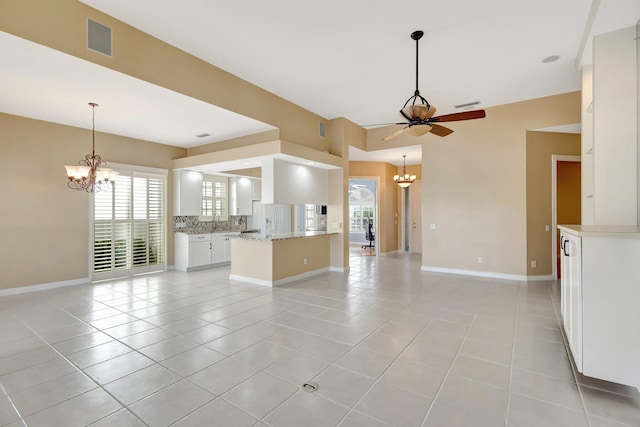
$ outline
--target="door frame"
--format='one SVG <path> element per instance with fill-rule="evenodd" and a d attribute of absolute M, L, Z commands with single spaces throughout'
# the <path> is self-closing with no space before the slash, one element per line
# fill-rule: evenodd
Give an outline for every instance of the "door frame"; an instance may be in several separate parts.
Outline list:
<path fill-rule="evenodd" d="M 581 162 L 581 156 L 577 155 L 552 155 L 552 165 L 551 190 L 552 222 L 551 226 L 552 236 L 552 248 L 551 252 L 552 262 L 552 275 L 555 281 L 558 279 L 557 263 L 557 217 L 557 166 L 558 162 Z"/>
<path fill-rule="evenodd" d="M 407 215 L 411 216 L 411 208 L 408 215 L 405 208 L 406 204 L 406 194 L 410 191 L 408 187 L 406 193 L 402 187 L 400 194 L 400 219 L 398 222 L 400 226 L 399 241 L 398 247 L 400 252 L 409 253 L 413 253 L 413 247 L 412 240 L 410 237 L 411 231 L 409 231 L 409 250 L 406 250 L 404 245 L 406 238 L 407 223 L 406 222 Z M 423 226 L 422 221 L 422 196 L 419 201 L 421 214 L 419 219 L 421 223 L 421 227 Z M 417 179 L 410 186 L 417 185 L 422 186 L 422 180 Z M 410 199 L 409 204 L 417 202 Z M 411 229 L 412 224 L 408 223 L 409 230 Z M 422 238 L 423 231 L 420 238 Z"/>
<path fill-rule="evenodd" d="M 375 182 L 375 187 L 374 224 L 374 253 L 376 257 L 379 256 L 379 238 L 383 236 L 380 235 L 379 221 L 380 211 L 380 176 L 352 176 L 350 175 L 347 179 L 348 187 L 351 179 L 366 180 L 370 180 Z M 347 193 L 347 208 L 349 205 L 349 197 Z M 349 232 L 347 230 L 347 241 L 348 239 Z"/>

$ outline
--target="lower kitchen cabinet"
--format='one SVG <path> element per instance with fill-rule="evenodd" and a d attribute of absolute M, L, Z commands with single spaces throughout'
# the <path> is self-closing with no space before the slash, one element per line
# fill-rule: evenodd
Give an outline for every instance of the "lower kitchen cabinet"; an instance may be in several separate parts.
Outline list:
<path fill-rule="evenodd" d="M 230 242 L 230 235 L 238 233 L 213 233 L 197 234 L 175 233 L 174 268 L 180 271 L 187 271 L 200 268 L 205 268 L 225 263 L 229 263 L 231 259 Z"/>
<path fill-rule="evenodd" d="M 561 233 L 561 307 L 564 329 L 577 370 L 587 376 L 623 384 L 640 387 L 640 297 L 640 227 L 630 226 L 559 226 Z"/>
<path fill-rule="evenodd" d="M 578 371 L 582 372 L 582 333 L 583 320 L 582 315 L 582 280 L 581 276 L 582 270 L 582 248 L 581 250 L 582 238 L 565 232 L 561 236 L 561 254 L 562 258 L 561 267 L 561 312 L 563 319 L 563 325 L 570 349 L 572 353 Z"/>

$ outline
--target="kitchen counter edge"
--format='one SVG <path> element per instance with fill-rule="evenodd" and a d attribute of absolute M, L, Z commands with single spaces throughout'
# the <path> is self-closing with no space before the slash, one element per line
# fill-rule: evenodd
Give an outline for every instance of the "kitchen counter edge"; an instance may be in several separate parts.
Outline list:
<path fill-rule="evenodd" d="M 610 237 L 619 237 L 640 238 L 640 226 L 615 226 L 593 225 L 557 225 L 560 230 L 576 236 Z"/>
<path fill-rule="evenodd" d="M 268 241 L 286 240 L 293 239 L 309 237 L 324 236 L 340 234 L 337 232 L 315 231 L 308 231 L 306 232 L 298 232 L 282 233 L 272 234 L 250 233 L 235 235 L 231 236 L 232 238 L 237 239 L 251 240 Z"/>

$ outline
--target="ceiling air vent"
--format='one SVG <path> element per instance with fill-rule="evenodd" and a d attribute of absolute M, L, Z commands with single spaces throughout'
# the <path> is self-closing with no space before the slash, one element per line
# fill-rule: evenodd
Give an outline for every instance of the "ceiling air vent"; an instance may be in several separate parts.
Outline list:
<path fill-rule="evenodd" d="M 202 134 L 194 135 L 198 138 L 203 138 L 211 136 L 211 134 L 205 133 L 200 133 Z"/>
<path fill-rule="evenodd" d="M 100 23 L 89 18 L 87 18 L 87 49 L 112 57 L 112 29 Z"/>
<path fill-rule="evenodd" d="M 455 105 L 454 108 L 458 109 L 463 108 L 467 108 L 472 107 L 476 105 L 480 104 L 480 101 L 473 101 L 475 102 L 471 102 L 463 104 Z"/>

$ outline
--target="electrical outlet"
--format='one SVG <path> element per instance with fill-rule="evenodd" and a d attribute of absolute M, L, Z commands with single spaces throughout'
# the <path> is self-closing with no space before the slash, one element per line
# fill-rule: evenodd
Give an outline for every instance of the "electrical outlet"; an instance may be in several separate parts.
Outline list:
<path fill-rule="evenodd" d="M 436 224 L 430 224 L 430 229 L 435 230 L 436 228 Z"/>
<path fill-rule="evenodd" d="M 306 265 L 307 265 L 308 261 L 307 258 L 304 258 L 303 260 L 303 264 Z"/>
<path fill-rule="evenodd" d="M 534 269 L 537 267 L 537 263 L 536 260 L 532 260 L 531 263 L 531 268 Z"/>
<path fill-rule="evenodd" d="M 545 225 L 545 231 L 548 232 L 550 231 L 550 227 L 549 225 Z"/>
<path fill-rule="evenodd" d="M 483 263 L 483 257 L 478 257 L 478 263 L 481 264 Z"/>

